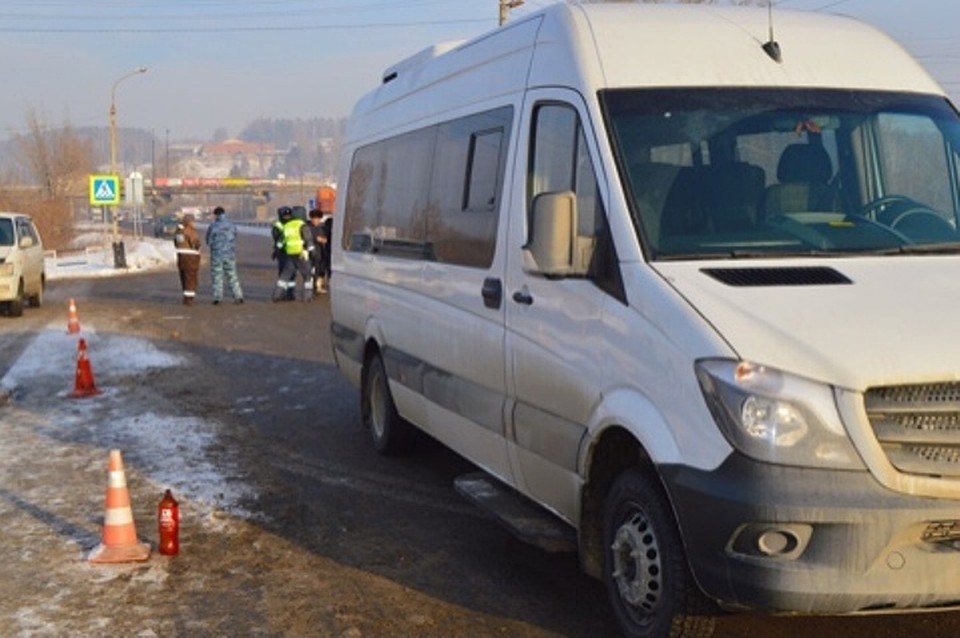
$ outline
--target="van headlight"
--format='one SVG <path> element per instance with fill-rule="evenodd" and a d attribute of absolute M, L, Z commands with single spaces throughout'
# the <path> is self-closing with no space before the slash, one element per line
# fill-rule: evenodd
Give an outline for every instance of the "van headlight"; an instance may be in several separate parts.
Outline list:
<path fill-rule="evenodd" d="M 7 277 L 13 276 L 15 273 L 14 263 L 10 262 L 0 264 L 0 276 Z"/>
<path fill-rule="evenodd" d="M 831 387 L 772 368 L 748 362 L 716 359 L 696 361 L 696 374 L 710 410 L 724 435 L 736 449 L 757 460 L 787 465 L 847 469 L 864 469 L 863 465 L 842 424 L 834 399 Z"/>

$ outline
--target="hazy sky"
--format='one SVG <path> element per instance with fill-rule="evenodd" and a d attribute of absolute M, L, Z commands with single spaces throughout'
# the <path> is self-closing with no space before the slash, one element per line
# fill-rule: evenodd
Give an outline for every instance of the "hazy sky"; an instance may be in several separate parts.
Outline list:
<path fill-rule="evenodd" d="M 48 125 L 107 126 L 111 92 L 116 81 L 140 66 L 148 67 L 147 73 L 126 78 L 115 85 L 118 126 L 154 130 L 161 140 L 168 130 L 170 139 L 207 138 L 220 127 L 233 136 L 257 116 L 281 118 L 338 117 L 347 115 L 355 99 L 378 83 L 383 68 L 435 42 L 467 38 L 497 27 L 498 0 L 0 0 L 0 139 L 24 130 L 28 112 L 35 111 Z M 842 13 L 855 16 L 882 28 L 912 52 L 956 99 L 960 96 L 960 0 L 780 0 L 774 7 Z M 550 4 L 554 0 L 529 0 L 510 15 L 519 16 Z"/>

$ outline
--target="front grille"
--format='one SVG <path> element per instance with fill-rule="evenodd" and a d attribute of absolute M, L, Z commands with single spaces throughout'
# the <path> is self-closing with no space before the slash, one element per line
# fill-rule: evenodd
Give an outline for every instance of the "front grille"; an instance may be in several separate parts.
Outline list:
<path fill-rule="evenodd" d="M 903 473 L 943 477 L 960 477 L 960 383 L 936 383 L 904 386 L 888 386 L 869 389 L 865 395 L 865 405 L 868 417 L 877 439 L 891 464 Z"/>

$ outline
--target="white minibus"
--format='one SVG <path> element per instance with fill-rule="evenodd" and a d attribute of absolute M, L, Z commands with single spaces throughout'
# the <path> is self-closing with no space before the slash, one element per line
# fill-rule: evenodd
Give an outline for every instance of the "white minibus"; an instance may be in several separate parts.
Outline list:
<path fill-rule="evenodd" d="M 362 418 L 380 453 L 406 453 L 420 430 L 474 463 L 482 473 L 459 482 L 458 489 L 546 548 L 576 547 L 584 572 L 605 581 L 614 614 L 625 636 L 710 636 L 718 609 L 835 615 L 960 607 L 960 337 L 960 117 L 943 90 L 900 46 L 872 27 L 837 15 L 714 5 L 557 2 L 470 41 L 433 46 L 391 67 L 353 110 L 341 160 L 333 255 L 332 332 L 337 366 L 359 389 Z M 536 510 L 544 525 L 507 513 L 505 501 Z"/>

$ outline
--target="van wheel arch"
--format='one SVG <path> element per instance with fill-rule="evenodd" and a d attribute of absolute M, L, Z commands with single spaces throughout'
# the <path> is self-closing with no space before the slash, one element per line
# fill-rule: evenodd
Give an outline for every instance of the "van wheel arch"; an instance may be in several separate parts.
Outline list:
<path fill-rule="evenodd" d="M 622 471 L 614 481 L 604 511 L 604 582 L 610 603 L 623 634 L 632 638 L 710 638 L 714 632 L 718 610 L 715 603 L 704 595 L 692 574 L 679 528 L 669 498 L 658 477 L 644 468 L 634 467 Z"/>
<path fill-rule="evenodd" d="M 629 468 L 635 467 L 648 468 L 651 473 L 655 471 L 652 461 L 643 446 L 624 428 L 614 426 L 604 431 L 589 451 L 587 478 L 581 497 L 581 518 L 579 528 L 579 554 L 582 571 L 601 581 L 603 576 L 603 517 L 606 498 L 616 477 Z"/>
<path fill-rule="evenodd" d="M 581 497 L 581 514 L 579 538 L 579 554 L 582 571 L 605 582 L 617 618 L 625 635 L 636 636 L 658 635 L 665 623 L 672 624 L 669 635 L 687 638 L 703 638 L 712 634 L 718 609 L 700 590 L 691 572 L 678 522 L 668 494 L 655 464 L 641 443 L 626 428 L 616 426 L 605 429 L 591 449 L 587 461 L 587 479 Z M 621 515 L 627 508 L 636 520 L 643 520 L 657 528 L 655 551 L 666 551 L 657 566 L 670 572 L 664 575 L 662 599 L 651 611 L 629 604 L 618 591 L 618 582 L 623 586 L 624 577 L 617 578 L 611 575 L 611 562 L 616 552 L 611 547 L 617 537 L 609 528 L 612 519 L 617 518 L 616 527 L 626 525 Z M 665 617 L 673 609 L 673 621 Z"/>

